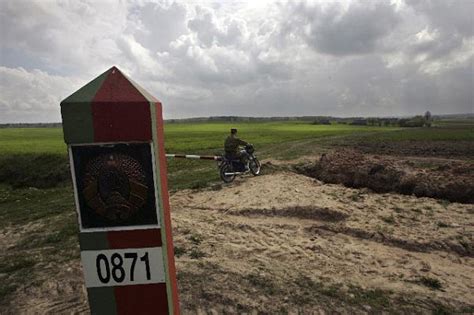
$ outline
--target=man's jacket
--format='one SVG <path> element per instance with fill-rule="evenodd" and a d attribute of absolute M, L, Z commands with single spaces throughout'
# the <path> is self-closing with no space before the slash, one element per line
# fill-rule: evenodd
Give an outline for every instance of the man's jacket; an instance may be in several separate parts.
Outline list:
<path fill-rule="evenodd" d="M 244 141 L 239 139 L 239 138 L 230 135 L 230 136 L 227 137 L 224 144 L 224 147 L 226 155 L 238 155 L 239 151 L 239 145 L 247 145 L 247 142 Z"/>

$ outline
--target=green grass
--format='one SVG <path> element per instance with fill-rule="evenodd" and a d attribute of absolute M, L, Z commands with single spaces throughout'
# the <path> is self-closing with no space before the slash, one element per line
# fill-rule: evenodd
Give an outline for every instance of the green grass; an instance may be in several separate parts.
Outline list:
<path fill-rule="evenodd" d="M 174 253 L 175 257 L 179 257 L 178 258 L 182 256 L 186 253 L 186 249 L 185 247 L 177 246 L 175 244 L 174 249 Z"/>
<path fill-rule="evenodd" d="M 187 188 L 196 189 L 206 187 L 209 183 L 219 181 L 219 176 L 215 161 L 202 160 L 172 159 L 167 160 L 168 181 L 169 189 L 173 191 Z"/>
<path fill-rule="evenodd" d="M 299 140 L 314 139 L 337 136 L 360 135 L 368 135 L 373 141 L 426 140 L 436 141 L 441 140 L 474 140 L 474 120 L 456 121 L 436 121 L 436 126 L 431 128 L 409 128 L 362 126 L 354 126 L 341 124 L 327 125 L 313 125 L 309 122 L 298 121 L 276 122 L 237 122 L 165 123 L 165 148 L 168 153 L 201 153 L 206 152 L 211 154 L 221 150 L 223 142 L 231 127 L 238 128 L 240 137 L 252 143 L 258 147 L 263 147 L 270 144 L 284 143 Z M 2 128 L 0 132 L 0 155 L 35 153 L 66 154 L 66 146 L 63 141 L 62 128 Z"/>
<path fill-rule="evenodd" d="M 338 136 L 349 135 L 352 133 L 362 133 L 395 130 L 398 128 L 365 127 L 344 125 L 313 125 L 306 122 L 299 122 L 253 122 L 245 123 L 241 122 L 237 123 L 173 123 L 165 125 L 165 147 L 167 152 L 184 152 L 184 153 L 208 150 L 211 154 L 215 150 L 220 151 L 222 150 L 224 139 L 228 134 L 231 127 L 239 128 L 239 137 L 254 144 L 258 148 L 270 144 L 284 143 L 297 140 L 312 139 L 333 136 Z"/>
<path fill-rule="evenodd" d="M 27 153 L 23 154 L 15 153 L 10 155 L 6 154 L 0 155 L 0 183 L 10 184 L 14 187 L 28 187 L 47 188 L 56 186 L 62 184 L 70 179 L 70 173 L 68 161 L 65 155 L 46 153 Z"/>
<path fill-rule="evenodd" d="M 206 255 L 206 254 L 198 248 L 192 248 L 190 252 L 189 253 L 189 257 L 193 259 L 199 259 L 207 256 Z"/>
<path fill-rule="evenodd" d="M 324 153 L 338 142 L 346 144 L 355 144 L 360 141 L 376 143 L 387 142 L 429 140 L 435 141 L 440 140 L 474 140 L 474 130 L 472 125 L 447 124 L 443 127 L 402 129 L 394 127 L 355 126 L 339 124 L 333 125 L 313 125 L 309 122 L 291 121 L 287 122 L 243 122 L 227 123 L 221 122 L 205 123 L 165 123 L 165 148 L 167 153 L 188 153 L 214 155 L 222 152 L 223 142 L 231 127 L 239 128 L 239 136 L 255 145 L 259 158 L 292 159 L 304 155 Z M 0 128 L 0 183 L 6 183 L 16 187 L 35 187 L 44 188 L 53 187 L 68 180 L 70 176 L 66 154 L 66 147 L 63 141 L 61 128 Z M 170 190 L 176 190 L 186 188 L 201 188 L 219 180 L 215 162 L 198 160 L 168 159 L 168 178 Z"/>
<path fill-rule="evenodd" d="M 53 216 L 64 213 L 65 209 L 74 209 L 74 200 L 71 186 L 49 189 L 38 189 L 34 188 L 22 189 L 15 189 L 8 185 L 0 185 L 0 229 L 10 225 L 22 224 L 34 222 L 38 220 L 51 218 Z"/>
<path fill-rule="evenodd" d="M 31 153 L 42 153 L 59 154 L 63 155 L 67 154 L 66 146 L 63 140 L 62 128 L 2 128 L 0 131 L 0 155 L 20 154 Z"/>
<path fill-rule="evenodd" d="M 308 149 L 313 148 L 313 142 L 323 138 L 356 134 L 389 132 L 398 128 L 388 128 L 339 125 L 322 126 L 297 121 L 295 122 L 249 122 L 227 123 L 218 122 L 212 123 L 169 123 L 165 125 L 165 148 L 167 153 L 188 153 L 213 155 L 222 153 L 224 139 L 228 135 L 230 127 L 238 127 L 240 137 L 254 144 L 260 157 L 293 158 L 303 154 L 313 153 Z M 70 178 L 66 155 L 66 147 L 63 141 L 61 128 L 6 128 L 0 130 L 0 183 L 6 183 L 16 187 L 32 187 L 47 188 L 63 183 Z M 175 159 L 168 162 L 168 174 L 169 186 L 171 190 L 187 188 L 201 188 L 219 179 L 215 163 L 210 161 Z"/>
<path fill-rule="evenodd" d="M 189 238 L 190 241 L 195 245 L 199 245 L 202 241 L 203 240 L 201 236 L 197 234 L 192 234 Z"/>
<path fill-rule="evenodd" d="M 252 143 L 258 147 L 268 144 L 282 143 L 296 140 L 311 139 L 332 136 L 348 135 L 355 133 L 379 132 L 396 130 L 400 128 L 339 125 L 313 125 L 307 122 L 247 122 L 225 123 L 221 122 L 209 123 L 165 123 L 165 148 L 168 153 L 199 153 L 206 152 L 210 154 L 221 151 L 225 137 L 227 136 L 231 127 L 238 128 L 240 137 Z M 66 147 L 63 141 L 62 128 L 5 128 L 0 130 L 0 155 L 36 153 L 66 154 Z"/>

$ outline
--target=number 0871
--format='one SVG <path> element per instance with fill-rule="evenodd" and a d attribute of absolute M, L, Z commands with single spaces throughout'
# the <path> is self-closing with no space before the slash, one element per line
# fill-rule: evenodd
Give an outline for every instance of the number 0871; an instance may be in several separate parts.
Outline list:
<path fill-rule="evenodd" d="M 134 281 L 135 266 L 137 262 L 138 254 L 134 252 L 126 252 L 123 257 L 118 253 L 112 254 L 110 262 L 104 254 L 97 255 L 96 262 L 97 272 L 99 280 L 103 283 L 109 283 L 111 276 L 114 281 L 119 283 L 123 282 L 126 276 L 127 270 L 124 269 L 124 259 L 131 259 L 130 269 L 128 271 L 129 277 L 129 281 Z M 139 260 L 145 264 L 146 274 L 146 279 L 150 281 L 150 268 L 149 264 L 148 251 Z"/>
<path fill-rule="evenodd" d="M 113 250 L 85 251 L 81 252 L 82 260 L 84 267 L 86 282 L 86 286 L 91 287 L 112 286 L 134 284 L 157 283 L 165 281 L 164 277 L 163 260 L 161 248 L 141 248 L 139 249 L 121 249 Z"/>

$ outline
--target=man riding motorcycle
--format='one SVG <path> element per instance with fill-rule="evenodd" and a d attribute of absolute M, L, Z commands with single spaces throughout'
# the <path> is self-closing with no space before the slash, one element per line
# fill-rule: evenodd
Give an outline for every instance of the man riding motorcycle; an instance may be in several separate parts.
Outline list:
<path fill-rule="evenodd" d="M 230 135 L 226 138 L 224 145 L 224 147 L 226 158 L 231 159 L 238 159 L 248 168 L 247 164 L 248 158 L 248 154 L 245 150 L 241 150 L 240 151 L 239 146 L 244 146 L 249 144 L 247 142 L 242 140 L 237 137 L 237 129 L 233 127 L 230 131 Z"/>

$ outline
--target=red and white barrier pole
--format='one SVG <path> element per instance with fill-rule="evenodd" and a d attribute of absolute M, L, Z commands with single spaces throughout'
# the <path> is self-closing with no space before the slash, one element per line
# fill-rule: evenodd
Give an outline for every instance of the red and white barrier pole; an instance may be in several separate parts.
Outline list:
<path fill-rule="evenodd" d="M 219 161 L 223 158 L 220 156 L 207 156 L 193 155 L 175 154 L 166 154 L 166 157 L 169 158 L 177 158 L 194 159 L 213 160 Z"/>

